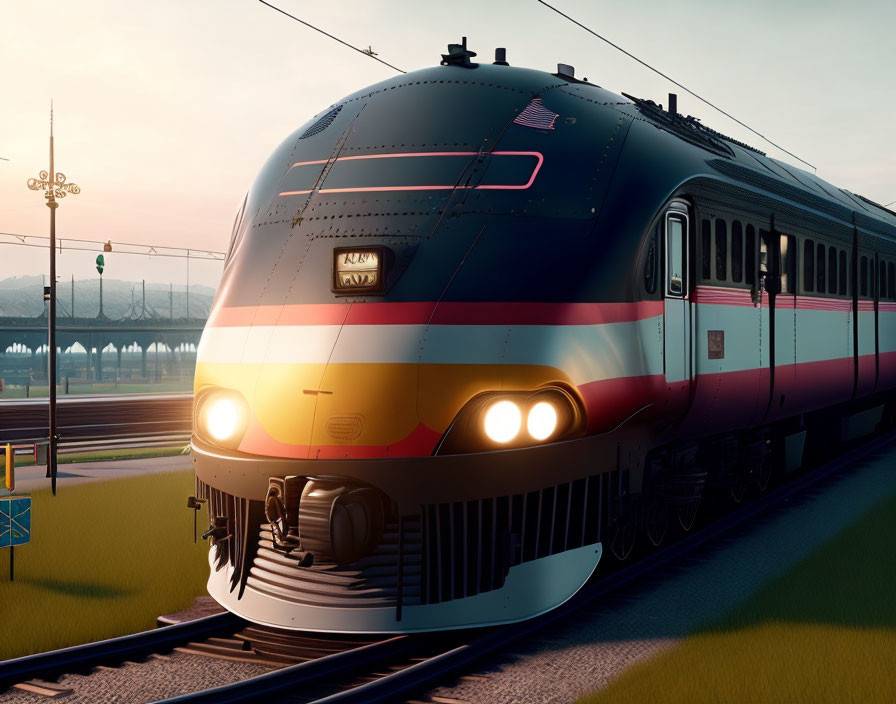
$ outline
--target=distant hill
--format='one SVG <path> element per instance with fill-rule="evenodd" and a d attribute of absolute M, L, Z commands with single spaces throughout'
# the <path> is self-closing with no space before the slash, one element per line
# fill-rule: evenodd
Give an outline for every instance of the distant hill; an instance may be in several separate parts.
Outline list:
<path fill-rule="evenodd" d="M 23 276 L 0 280 L 0 317 L 36 317 L 41 315 L 44 309 L 43 294 L 44 279 L 40 276 Z M 140 316 L 143 311 L 143 296 L 141 282 L 105 279 L 103 283 L 103 311 L 106 316 L 113 319 L 129 316 Z M 168 318 L 173 314 L 174 319 L 187 317 L 187 298 L 184 286 L 175 287 L 169 300 L 169 286 L 147 283 L 146 288 L 146 317 Z M 95 317 L 99 310 L 99 279 L 94 278 L 86 280 L 74 280 L 74 303 L 75 315 L 79 317 Z M 191 284 L 189 296 L 189 313 L 191 318 L 207 318 L 215 292 L 212 287 Z M 62 317 L 71 316 L 71 280 L 57 282 L 57 316 Z"/>

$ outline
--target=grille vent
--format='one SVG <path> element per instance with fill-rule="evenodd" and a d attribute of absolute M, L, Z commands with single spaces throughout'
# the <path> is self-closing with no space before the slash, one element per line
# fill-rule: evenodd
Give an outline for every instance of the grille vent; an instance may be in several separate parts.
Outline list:
<path fill-rule="evenodd" d="M 329 437 L 338 440 L 353 440 L 357 438 L 361 435 L 362 427 L 362 416 L 358 415 L 344 415 L 342 416 L 333 416 L 328 419 L 326 425 L 326 431 Z"/>
<path fill-rule="evenodd" d="M 328 127 L 335 119 L 338 114 L 341 110 L 343 106 L 338 106 L 328 112 L 304 132 L 299 139 L 303 139 L 317 135 Z"/>
<path fill-rule="evenodd" d="M 269 523 L 261 526 L 257 552 L 248 574 L 247 584 L 255 591 L 289 601 L 311 606 L 338 608 L 362 608 L 395 607 L 399 600 L 405 605 L 420 604 L 421 561 L 421 542 L 419 517 L 404 518 L 401 537 L 397 522 L 387 524 L 380 545 L 372 554 L 350 565 L 338 566 L 332 563 L 315 561 L 311 567 L 300 567 L 298 558 L 273 545 Z"/>
<path fill-rule="evenodd" d="M 598 542 L 610 516 L 610 497 L 619 496 L 620 472 L 614 471 L 527 493 L 463 502 L 423 505 L 423 530 L 424 556 L 422 592 L 423 602 L 431 604 L 469 596 L 499 588 L 503 585 L 510 567 L 529 561 Z"/>
<path fill-rule="evenodd" d="M 220 569 L 229 563 L 234 569 L 231 580 L 231 591 L 239 587 L 240 596 L 245 586 L 245 579 L 256 550 L 256 541 L 248 539 L 253 535 L 264 516 L 263 502 L 244 499 L 230 495 L 205 484 L 196 478 L 196 497 L 207 499 L 209 516 L 211 524 L 223 526 L 222 533 L 213 539 L 213 545 L 217 548 L 216 559 L 216 569 Z"/>

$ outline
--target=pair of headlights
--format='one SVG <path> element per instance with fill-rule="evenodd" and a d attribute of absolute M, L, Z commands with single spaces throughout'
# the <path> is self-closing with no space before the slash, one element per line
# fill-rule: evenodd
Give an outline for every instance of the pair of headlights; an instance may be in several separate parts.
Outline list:
<path fill-rule="evenodd" d="M 497 443 L 504 444 L 512 441 L 519 436 L 522 426 L 522 412 L 519 405 L 513 401 L 503 400 L 492 404 L 485 413 L 483 424 L 483 429 L 488 438 Z M 557 429 L 559 416 L 554 404 L 549 401 L 538 401 L 528 411 L 526 421 L 526 429 L 530 437 L 537 441 L 543 441 L 549 439 Z"/>
<path fill-rule="evenodd" d="M 471 399 L 460 411 L 438 447 L 437 454 L 452 454 L 529 446 L 546 442 L 553 442 L 574 437 L 584 430 L 584 414 L 579 403 L 572 393 L 561 387 L 549 387 L 535 391 L 507 392 L 487 392 Z"/>
<path fill-rule="evenodd" d="M 451 454 L 527 446 L 574 437 L 582 431 L 584 426 L 584 414 L 575 397 L 568 391 L 559 387 L 550 387 L 531 392 L 488 392 L 474 397 L 459 412 L 437 448 L 437 454 Z M 197 435 L 206 441 L 226 449 L 237 449 L 248 427 L 249 417 L 248 405 L 242 395 L 235 391 L 224 389 L 207 389 L 197 396 L 194 425 Z"/>

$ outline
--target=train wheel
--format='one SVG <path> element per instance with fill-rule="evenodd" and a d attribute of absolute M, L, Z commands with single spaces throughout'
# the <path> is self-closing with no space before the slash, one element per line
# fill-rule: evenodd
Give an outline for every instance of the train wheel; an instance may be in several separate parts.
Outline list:
<path fill-rule="evenodd" d="M 773 471 L 772 463 L 767 457 L 760 465 L 757 474 L 757 485 L 758 489 L 761 493 L 765 493 L 767 491 L 770 484 Z"/>
<path fill-rule="evenodd" d="M 735 478 L 728 491 L 730 497 L 735 504 L 741 504 L 744 500 L 749 483 L 749 477 L 743 472 L 739 472 Z"/>
<path fill-rule="evenodd" d="M 610 534 L 610 549 L 614 557 L 619 561 L 626 561 L 631 555 L 635 546 L 636 534 L 636 527 L 634 522 L 628 518 L 622 517 L 614 522 Z"/>
<path fill-rule="evenodd" d="M 700 504 L 700 498 L 690 501 L 677 509 L 676 513 L 679 524 L 683 531 L 688 532 L 692 529 L 695 523 Z"/>
<path fill-rule="evenodd" d="M 669 517 L 668 508 L 664 502 L 660 500 L 654 500 L 648 508 L 646 518 L 645 533 L 650 543 L 654 547 L 660 547 L 664 542 L 668 531 Z"/>

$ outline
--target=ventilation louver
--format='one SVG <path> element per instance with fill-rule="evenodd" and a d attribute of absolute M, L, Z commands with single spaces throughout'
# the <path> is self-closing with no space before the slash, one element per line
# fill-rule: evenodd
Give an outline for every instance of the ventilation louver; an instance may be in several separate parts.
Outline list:
<path fill-rule="evenodd" d="M 301 140 L 318 134 L 327 128 L 334 120 L 343 107 L 339 106 L 328 112 L 304 132 L 300 137 Z"/>

